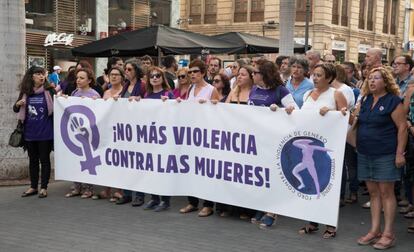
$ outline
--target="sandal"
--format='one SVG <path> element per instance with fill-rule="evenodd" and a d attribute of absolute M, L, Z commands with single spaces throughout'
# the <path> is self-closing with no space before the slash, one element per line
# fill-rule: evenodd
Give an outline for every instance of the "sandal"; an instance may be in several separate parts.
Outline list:
<path fill-rule="evenodd" d="M 93 195 L 94 194 L 90 191 L 85 191 L 81 196 L 82 200 L 83 199 L 91 198 Z"/>
<path fill-rule="evenodd" d="M 305 225 L 304 227 L 299 230 L 299 234 L 310 234 L 315 232 L 319 230 L 319 228 L 312 225 Z"/>
<path fill-rule="evenodd" d="M 370 232 L 369 232 L 364 236 L 360 237 L 357 241 L 358 244 L 361 245 L 369 245 L 374 243 L 378 241 L 381 237 L 381 232 L 378 232 L 377 234 Z"/>
<path fill-rule="evenodd" d="M 203 207 L 201 211 L 198 214 L 199 217 L 207 217 L 213 214 L 213 209 L 210 207 Z"/>
<path fill-rule="evenodd" d="M 183 214 L 185 213 L 189 213 L 195 211 L 199 210 L 198 209 L 198 208 L 190 204 L 189 204 L 185 207 L 180 209 L 179 212 Z"/>
<path fill-rule="evenodd" d="M 81 195 L 80 191 L 74 190 L 72 190 L 72 191 L 66 194 L 65 197 L 68 198 L 72 197 L 79 196 Z"/>
<path fill-rule="evenodd" d="M 328 227 L 324 232 L 322 237 L 325 239 L 330 239 L 336 237 L 336 229 L 334 230 L 330 230 Z"/>
<path fill-rule="evenodd" d="M 414 218 L 414 211 L 411 211 L 404 215 L 405 218 L 409 218 L 410 219 Z"/>
<path fill-rule="evenodd" d="M 115 203 L 117 200 L 122 198 L 124 196 L 119 192 L 114 192 L 110 198 L 109 197 L 109 201 Z"/>
<path fill-rule="evenodd" d="M 411 205 L 409 205 L 405 207 L 401 207 L 399 210 L 399 213 L 404 214 L 406 214 L 410 212 L 414 211 L 414 207 Z"/>
<path fill-rule="evenodd" d="M 47 196 L 47 190 L 45 189 L 41 189 L 39 194 L 38 197 L 41 198 L 46 198 Z"/>
<path fill-rule="evenodd" d="M 374 248 L 380 250 L 384 250 L 393 247 L 395 243 L 395 237 L 393 234 L 389 233 L 383 233 L 381 237 L 373 246 Z"/>
<path fill-rule="evenodd" d="M 22 193 L 21 197 L 26 197 L 35 195 L 39 192 L 35 189 L 31 188 L 26 191 Z"/>

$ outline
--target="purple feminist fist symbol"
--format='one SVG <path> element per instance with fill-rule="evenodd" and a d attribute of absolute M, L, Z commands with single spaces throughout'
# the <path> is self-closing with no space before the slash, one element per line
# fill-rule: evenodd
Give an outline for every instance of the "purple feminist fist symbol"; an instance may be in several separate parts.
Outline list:
<path fill-rule="evenodd" d="M 307 169 L 315 185 L 317 193 L 317 198 L 321 197 L 320 196 L 320 188 L 319 181 L 313 158 L 314 151 L 322 151 L 326 152 L 333 151 L 324 147 L 313 145 L 309 145 L 314 141 L 309 139 L 301 139 L 293 141 L 293 145 L 302 150 L 302 161 L 293 168 L 292 172 L 295 177 L 299 180 L 300 184 L 298 187 L 299 190 L 305 187 L 302 176 L 299 173 L 304 170 Z"/>
<path fill-rule="evenodd" d="M 99 138 L 100 138 L 98 129 L 96 125 L 96 119 L 94 113 L 87 107 L 80 105 L 74 105 L 66 108 L 62 116 L 60 127 L 62 140 L 72 153 L 78 156 L 85 156 L 85 161 L 80 162 L 81 167 L 81 171 L 88 170 L 90 175 L 97 175 L 96 170 L 97 166 L 101 165 L 100 156 L 93 157 L 93 151 L 97 150 L 99 143 Z M 90 129 L 85 127 L 85 123 L 82 117 L 71 116 L 71 115 L 76 113 L 81 114 L 88 118 Z M 82 145 L 79 146 L 70 140 L 68 129 L 68 125 L 71 131 L 74 135 L 76 140 Z"/>
<path fill-rule="evenodd" d="M 84 153 L 86 160 L 80 162 L 81 166 L 81 171 L 88 170 L 90 174 L 95 175 L 96 175 L 96 166 L 100 165 L 102 163 L 101 162 L 98 156 L 93 158 L 92 153 L 92 147 L 90 146 L 89 139 L 89 134 L 88 130 L 84 127 L 83 128 L 84 122 L 82 118 L 73 117 L 71 120 L 71 124 L 70 126 L 71 130 L 75 133 L 75 137 L 82 145 Z"/>

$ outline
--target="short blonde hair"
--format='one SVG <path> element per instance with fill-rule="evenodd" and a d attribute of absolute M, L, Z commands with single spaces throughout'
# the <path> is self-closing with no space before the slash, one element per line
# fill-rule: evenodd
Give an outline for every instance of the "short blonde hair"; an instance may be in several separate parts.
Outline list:
<path fill-rule="evenodd" d="M 378 67 L 371 70 L 368 75 L 368 78 L 366 78 L 361 89 L 361 94 L 365 96 L 371 93 L 368 86 L 369 76 L 375 72 L 379 72 L 381 75 L 385 84 L 385 89 L 387 93 L 391 93 L 395 95 L 399 96 L 400 92 L 399 86 L 397 84 L 390 71 L 389 71 L 384 67 Z"/>

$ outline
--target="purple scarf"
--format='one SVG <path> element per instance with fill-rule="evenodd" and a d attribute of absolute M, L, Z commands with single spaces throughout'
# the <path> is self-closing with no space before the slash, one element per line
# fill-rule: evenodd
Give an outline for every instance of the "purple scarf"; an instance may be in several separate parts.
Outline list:
<path fill-rule="evenodd" d="M 53 100 L 48 90 L 45 90 L 43 86 L 41 86 L 41 87 L 37 89 L 33 88 L 34 92 L 34 94 L 40 94 L 43 92 L 44 92 L 47 105 L 48 113 L 49 116 L 51 116 L 53 112 Z M 24 106 L 20 106 L 19 112 L 17 116 L 18 120 L 20 120 L 23 122 L 25 119 L 26 114 L 27 96 L 28 95 L 24 94 L 23 95 L 22 99 L 25 99 L 26 103 Z"/>

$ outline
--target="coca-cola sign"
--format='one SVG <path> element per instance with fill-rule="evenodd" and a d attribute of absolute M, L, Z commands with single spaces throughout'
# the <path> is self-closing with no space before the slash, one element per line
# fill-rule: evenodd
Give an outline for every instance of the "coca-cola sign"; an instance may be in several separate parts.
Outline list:
<path fill-rule="evenodd" d="M 74 34 L 70 34 L 62 33 L 59 34 L 55 33 L 51 33 L 50 35 L 49 33 L 45 39 L 44 44 L 45 47 L 49 46 L 58 45 L 72 46 L 72 43 L 74 38 Z"/>

